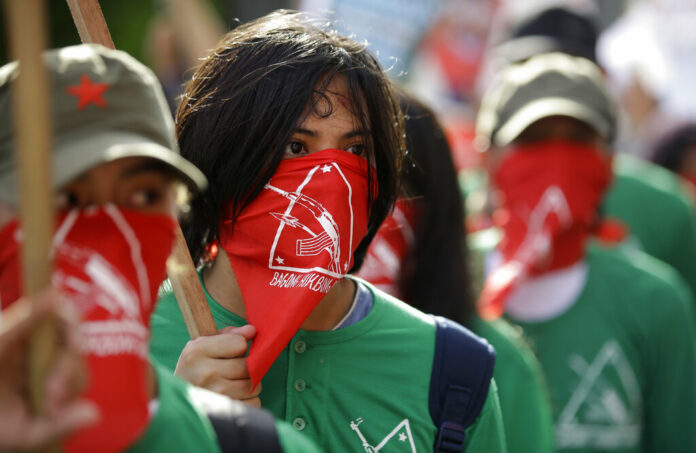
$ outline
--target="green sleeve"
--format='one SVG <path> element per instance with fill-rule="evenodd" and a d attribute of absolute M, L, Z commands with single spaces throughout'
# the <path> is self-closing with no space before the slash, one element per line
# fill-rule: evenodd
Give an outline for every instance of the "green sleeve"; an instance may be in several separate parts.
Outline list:
<path fill-rule="evenodd" d="M 298 432 L 289 424 L 283 421 L 275 420 L 276 428 L 282 449 L 284 453 L 319 453 L 320 451 L 313 441 Z"/>
<path fill-rule="evenodd" d="M 684 296 L 684 292 L 674 291 L 672 287 L 658 287 L 646 294 L 655 302 L 651 315 L 651 331 L 647 337 L 653 339 L 645 345 L 647 382 L 648 387 L 644 393 L 645 437 L 648 452 L 696 452 L 696 430 L 692 429 L 696 424 L 696 352 L 696 332 L 692 303 Z"/>
<path fill-rule="evenodd" d="M 492 379 L 486 401 L 476 422 L 466 432 L 467 443 L 463 452 L 470 453 L 507 453 L 503 421 L 498 394 L 497 386 L 494 379 Z"/>
<path fill-rule="evenodd" d="M 497 384 L 507 443 L 508 453 L 524 453 L 532 451 L 539 453 L 550 453 L 554 452 L 553 437 L 553 424 L 549 394 L 540 364 L 529 347 L 519 333 L 509 324 L 502 320 L 489 322 L 476 318 L 473 324 L 475 332 L 489 341 L 496 351 L 496 361 L 494 375 Z"/>
<path fill-rule="evenodd" d="M 673 241 L 673 246 L 669 253 L 670 259 L 666 261 L 674 266 L 684 279 L 690 288 L 692 295 L 696 295 L 696 217 L 692 206 L 686 206 L 687 210 L 683 213 L 684 220 L 676 222 L 679 229 L 676 233 L 677 240 Z"/>
<path fill-rule="evenodd" d="M 628 226 L 632 239 L 628 242 L 635 241 L 640 249 L 675 268 L 688 284 L 692 292 L 696 295 L 696 268 L 693 264 L 696 259 L 696 215 L 693 194 L 686 190 L 675 175 L 660 167 L 632 156 L 620 154 L 615 157 L 615 179 L 603 202 L 604 212 L 607 216 L 618 218 Z"/>
<path fill-rule="evenodd" d="M 221 453 L 214 430 L 207 417 L 192 405 L 188 391 L 191 386 L 170 374 L 163 366 L 153 363 L 157 377 L 159 405 L 157 411 L 142 437 L 127 451 L 131 453 L 186 453 L 190 452 L 205 453 Z"/>
<path fill-rule="evenodd" d="M 181 352 L 190 338 L 182 315 L 171 287 L 169 281 L 165 281 L 160 291 L 158 300 L 150 321 L 151 334 L 150 341 L 150 352 L 153 357 L 159 361 L 162 365 L 173 373 L 176 367 Z"/>

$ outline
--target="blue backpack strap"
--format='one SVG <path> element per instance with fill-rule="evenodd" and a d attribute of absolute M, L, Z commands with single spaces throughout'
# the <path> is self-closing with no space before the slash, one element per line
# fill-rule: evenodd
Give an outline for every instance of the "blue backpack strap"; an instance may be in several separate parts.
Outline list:
<path fill-rule="evenodd" d="M 495 358 L 495 351 L 487 341 L 455 322 L 443 317 L 433 316 L 436 324 L 436 333 L 435 352 L 429 392 L 429 407 L 431 418 L 439 430 L 434 447 L 434 452 L 462 452 L 466 440 L 465 431 L 477 418 L 487 397 L 490 383 L 493 373 Z"/>

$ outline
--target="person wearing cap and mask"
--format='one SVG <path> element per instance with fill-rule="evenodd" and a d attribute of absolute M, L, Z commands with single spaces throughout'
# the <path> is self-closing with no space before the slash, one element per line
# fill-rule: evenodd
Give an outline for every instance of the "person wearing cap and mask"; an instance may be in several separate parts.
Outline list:
<path fill-rule="evenodd" d="M 478 143 L 487 143 L 483 152 L 499 208 L 493 215 L 499 237 L 496 250 L 486 257 L 489 270 L 478 305 L 485 318 L 504 316 L 522 327 L 535 349 L 549 384 L 553 410 L 556 447 L 559 451 L 686 452 L 696 450 L 696 433 L 683 427 L 696 423 L 696 353 L 694 316 L 688 288 L 671 268 L 646 255 L 636 255 L 629 261 L 622 252 L 611 246 L 611 228 L 601 222 L 599 207 L 611 180 L 611 145 L 616 129 L 615 115 L 599 69 L 588 60 L 552 52 L 504 69 L 485 92 L 477 120 Z"/>
<path fill-rule="evenodd" d="M 81 350 L 85 360 L 88 382 L 83 396 L 95 406 L 100 416 L 96 423 L 69 436 L 62 444 L 65 452 L 168 451 L 282 451 L 281 446 L 298 451 L 314 451 L 313 445 L 285 426 L 277 425 L 270 415 L 178 380 L 148 359 L 149 321 L 160 282 L 165 278 L 165 262 L 172 248 L 181 192 L 202 190 L 207 183 L 201 171 L 179 155 L 172 121 L 158 81 L 150 70 L 125 53 L 94 45 L 80 45 L 46 52 L 44 58 L 49 74 L 54 129 L 52 182 L 56 201 L 56 231 L 53 241 L 53 263 L 52 284 L 64 304 L 69 305 L 80 317 Z M 18 194 L 13 154 L 14 142 L 10 109 L 13 82 L 20 70 L 15 61 L 0 68 L 0 249 L 0 298 L 3 310 L 11 311 L 20 294 L 19 250 L 22 246 L 21 228 L 16 217 Z"/>
<path fill-rule="evenodd" d="M 696 257 L 696 215 L 693 210 L 694 202 L 693 194 L 673 175 L 645 160 L 631 155 L 637 150 L 625 147 L 632 143 L 628 140 L 620 146 L 613 159 L 613 181 L 602 204 L 602 215 L 618 220 L 625 226 L 622 244 L 629 255 L 637 248 L 672 266 L 679 272 L 696 296 L 696 266 L 692 265 Z M 520 19 L 512 28 L 507 38 L 494 49 L 490 61 L 501 67 L 507 64 L 519 63 L 535 55 L 552 52 L 559 52 L 585 58 L 599 65 L 596 49 L 599 33 L 595 18 L 586 12 L 569 7 L 554 6 L 537 11 Z"/>

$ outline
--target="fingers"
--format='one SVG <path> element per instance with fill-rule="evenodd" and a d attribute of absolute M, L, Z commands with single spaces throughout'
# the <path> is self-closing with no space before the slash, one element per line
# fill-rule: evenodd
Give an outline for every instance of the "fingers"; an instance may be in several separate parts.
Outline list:
<path fill-rule="evenodd" d="M 220 379 L 215 381 L 214 381 L 208 389 L 217 393 L 219 393 L 234 399 L 246 402 L 252 401 L 259 398 L 262 389 L 260 384 L 254 389 L 250 379 L 230 380 Z"/>
<path fill-rule="evenodd" d="M 43 446 L 58 440 L 67 435 L 75 431 L 92 425 L 99 420 L 99 415 L 98 410 L 94 404 L 86 401 L 81 400 L 72 403 L 63 407 L 56 411 L 49 417 L 43 417 L 33 420 L 30 425 L 26 436 L 24 436 L 25 443 L 24 448 L 34 448 Z"/>
<path fill-rule="evenodd" d="M 256 334 L 256 330 L 254 326 L 248 324 L 240 327 L 230 326 L 226 327 L 220 330 L 221 333 L 231 333 L 242 336 L 249 342 Z"/>
<path fill-rule="evenodd" d="M 256 331 L 254 327 L 248 325 L 241 327 L 230 327 L 222 329 L 217 336 L 200 337 L 187 343 L 178 361 L 175 374 L 197 386 L 208 389 L 235 399 L 241 400 L 253 406 L 260 404 L 259 396 L 261 389 L 260 385 L 254 388 L 249 377 L 249 373 L 245 358 L 248 340 L 254 337 Z"/>
<path fill-rule="evenodd" d="M 248 340 L 245 336 L 236 334 L 231 330 L 212 336 L 202 336 L 188 342 L 182 353 L 187 352 L 196 356 L 215 358 L 231 358 L 243 356 L 246 353 Z M 241 330 L 242 334 L 249 335 L 249 329 Z"/>

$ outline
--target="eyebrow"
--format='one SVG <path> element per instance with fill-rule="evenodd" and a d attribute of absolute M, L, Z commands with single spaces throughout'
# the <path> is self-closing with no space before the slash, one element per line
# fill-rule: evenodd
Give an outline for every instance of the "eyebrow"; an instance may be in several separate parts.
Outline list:
<path fill-rule="evenodd" d="M 147 173 L 156 172 L 175 179 L 181 178 L 179 174 L 176 170 L 166 163 L 162 161 L 150 158 L 145 158 L 147 159 L 124 169 L 119 175 L 118 179 L 124 179 L 140 175 L 140 174 Z"/>
<path fill-rule="evenodd" d="M 345 134 L 340 138 L 345 139 L 349 139 L 358 136 L 364 136 L 369 137 L 373 133 L 368 129 L 360 129 L 354 130 Z M 302 128 L 296 128 L 294 133 L 306 135 L 313 137 L 317 137 L 317 133 L 315 131 Z"/>

